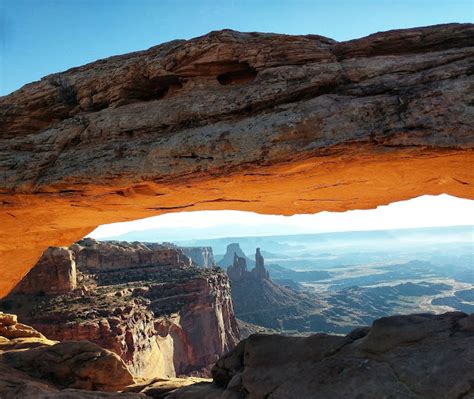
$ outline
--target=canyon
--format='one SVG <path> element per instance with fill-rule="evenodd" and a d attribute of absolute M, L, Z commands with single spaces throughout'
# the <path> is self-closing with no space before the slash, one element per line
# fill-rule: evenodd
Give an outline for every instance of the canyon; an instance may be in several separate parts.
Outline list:
<path fill-rule="evenodd" d="M 226 269 L 231 285 L 231 291 L 236 317 L 246 323 L 282 332 L 293 320 L 306 317 L 318 309 L 325 305 L 315 297 L 274 282 L 270 277 L 268 271 L 265 267 L 263 257 L 260 252 L 260 248 L 256 249 L 254 266 L 251 270 L 247 270 L 247 258 L 238 244 L 232 244 L 228 246 L 228 250 L 235 250 L 233 264 Z M 242 253 L 245 257 L 241 257 L 236 253 Z"/>
<path fill-rule="evenodd" d="M 205 376 L 209 375 L 211 366 L 223 355 L 233 348 L 239 340 L 239 332 L 233 309 L 229 283 L 225 273 L 216 269 L 196 267 L 184 251 L 175 246 L 147 243 L 101 242 L 86 238 L 68 248 L 49 247 L 37 264 L 6 298 L 0 301 L 0 308 L 6 311 L 11 309 L 25 322 L 37 329 L 49 338 L 60 341 L 90 341 L 117 354 L 136 378 L 171 377 L 191 374 Z M 192 252 L 196 254 L 205 253 L 212 256 L 210 249 L 194 248 Z"/>
<path fill-rule="evenodd" d="M 256 334 L 240 342 L 238 346 L 220 359 L 212 369 L 213 381 L 194 378 L 188 379 L 156 379 L 135 382 L 119 356 L 90 343 L 77 341 L 60 343 L 49 340 L 32 328 L 17 322 L 14 315 L 0 313 L 0 394 L 4 399 L 99 398 L 117 398 L 132 399 L 161 398 L 176 399 L 259 398 L 272 397 L 278 399 L 297 397 L 303 399 L 375 398 L 419 399 L 470 398 L 474 393 L 474 386 L 472 380 L 473 364 L 474 317 L 458 311 L 439 315 L 422 314 L 405 316 L 394 316 L 376 320 L 371 327 L 358 328 L 345 336 L 318 334 L 307 337 L 290 337 Z M 108 393 L 96 389 L 119 389 L 123 392 Z"/>
<path fill-rule="evenodd" d="M 240 322 L 242 336 L 247 336 L 248 332 L 269 332 L 290 335 L 307 335 L 313 333 L 347 334 L 359 326 L 369 325 L 378 319 L 396 314 L 417 313 L 440 313 L 458 311 L 470 313 L 474 310 L 473 226 L 458 226 L 454 227 L 327 233 L 329 234 L 238 237 L 192 240 L 197 245 L 213 245 L 219 252 L 227 245 L 227 252 L 222 259 L 230 258 L 230 250 L 234 251 L 234 264 L 227 269 L 231 283 L 234 307 L 238 320 L 251 324 L 249 329 Z M 265 254 L 265 268 L 268 273 L 257 274 L 247 269 L 248 260 L 256 245 L 262 246 L 261 253 Z M 260 331 L 251 325 L 261 326 Z"/>

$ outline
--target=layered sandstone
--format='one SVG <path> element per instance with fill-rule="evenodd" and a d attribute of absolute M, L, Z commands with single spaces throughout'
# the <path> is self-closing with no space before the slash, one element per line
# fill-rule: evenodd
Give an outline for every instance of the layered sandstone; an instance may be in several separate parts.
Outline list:
<path fill-rule="evenodd" d="M 213 252 L 212 247 L 180 247 L 184 254 L 190 257 L 194 264 L 198 266 L 208 268 L 216 266 L 216 263 Z"/>
<path fill-rule="evenodd" d="M 67 248 L 60 247 L 50 248 L 44 252 L 38 262 L 14 289 L 14 293 L 33 294 L 58 294 L 70 292 L 75 289 L 77 284 L 76 273 L 76 265 L 72 251 Z"/>
<path fill-rule="evenodd" d="M 187 41 L 178 40 L 143 51 L 107 59 L 46 77 L 0 99 L 0 251 L 0 294 L 4 295 L 22 278 L 47 246 L 69 245 L 98 225 L 181 210 L 234 209 L 280 214 L 309 213 L 327 210 L 365 209 L 421 195 L 446 193 L 474 199 L 472 161 L 474 115 L 472 66 L 474 51 L 474 28 L 472 24 L 452 24 L 385 32 L 342 43 L 316 35 L 298 36 L 220 31 Z"/>
<path fill-rule="evenodd" d="M 116 392 L 134 383 L 134 379 L 122 360 L 115 354 L 87 341 L 81 341 L 61 343 L 49 340 L 33 328 L 18 322 L 15 314 L 5 314 L 0 312 L 0 398 L 22 398 L 35 397 L 39 398 L 48 393 L 52 395 L 57 389 L 72 388 L 93 391 L 109 391 Z M 71 392 L 71 398 L 81 397 L 79 391 L 74 394 Z M 34 379 L 43 380 L 35 383 Z M 26 375 L 17 371 L 24 371 Z"/>
<path fill-rule="evenodd" d="M 67 248 L 49 248 L 40 261 L 0 305 L 18 313 L 27 322 L 49 337 L 61 341 L 89 340 L 119 355 L 133 374 L 142 377 L 173 377 L 177 375 L 197 373 L 206 375 L 217 359 L 235 346 L 240 336 L 234 314 L 228 279 L 224 273 L 216 269 L 197 268 L 179 247 L 151 243 L 101 242 L 90 239 L 85 239 Z M 60 267 L 66 268 L 65 259 L 78 270 L 69 291 L 46 290 L 46 286 L 57 287 L 62 280 L 62 276 L 42 271 L 53 271 Z M 69 255 L 56 265 L 57 252 Z M 35 291 L 23 287 L 38 287 Z"/>

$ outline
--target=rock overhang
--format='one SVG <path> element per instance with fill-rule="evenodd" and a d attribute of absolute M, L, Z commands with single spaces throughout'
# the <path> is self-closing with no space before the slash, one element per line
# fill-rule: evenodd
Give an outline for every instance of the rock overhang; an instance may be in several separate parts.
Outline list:
<path fill-rule="evenodd" d="M 6 294 L 34 263 L 45 247 L 71 244 L 101 224 L 185 210 L 237 209 L 276 214 L 312 213 L 325 210 L 365 209 L 421 195 L 444 193 L 474 199 L 472 166 L 474 141 L 474 83 L 472 66 L 474 59 L 474 24 L 454 24 L 385 32 L 342 43 L 315 35 L 298 36 L 220 31 L 187 41 L 174 41 L 140 52 L 109 58 L 42 79 L 0 99 L 0 221 L 1 225 L 0 294 Z"/>

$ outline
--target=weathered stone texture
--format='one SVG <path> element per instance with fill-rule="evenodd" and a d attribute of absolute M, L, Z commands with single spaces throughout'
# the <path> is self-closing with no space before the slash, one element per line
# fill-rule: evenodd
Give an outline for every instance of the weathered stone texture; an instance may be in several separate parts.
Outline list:
<path fill-rule="evenodd" d="M 119 355 L 133 375 L 144 378 L 159 377 L 173 377 L 192 373 L 209 376 L 211 366 L 223 355 L 235 346 L 240 336 L 231 299 L 229 281 L 223 271 L 216 269 L 203 269 L 195 266 L 179 247 L 152 243 L 102 242 L 86 238 L 68 248 L 49 248 L 40 261 L 2 303 L 17 313 L 21 318 L 49 337 L 61 341 L 91 341 Z M 48 286 L 57 287 L 57 280 L 54 271 L 61 267 L 63 259 L 52 255 L 57 253 L 66 254 L 70 264 L 77 266 L 77 282 L 67 290 L 47 290 Z"/>

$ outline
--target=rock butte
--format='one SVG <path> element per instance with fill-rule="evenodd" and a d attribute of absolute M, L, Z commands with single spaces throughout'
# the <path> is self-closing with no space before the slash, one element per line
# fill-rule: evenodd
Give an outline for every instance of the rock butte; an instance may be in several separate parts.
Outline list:
<path fill-rule="evenodd" d="M 473 199 L 474 94 L 474 24 L 451 24 L 438 26 L 391 31 L 341 43 L 318 35 L 298 36 L 220 31 L 187 41 L 177 40 L 142 51 L 99 61 L 44 78 L 0 99 L 0 275 L 0 295 L 5 295 L 33 265 L 47 246 L 70 245 L 100 224 L 130 220 L 175 211 L 233 209 L 285 215 L 354 209 L 365 209 L 426 194 L 444 193 Z"/>

